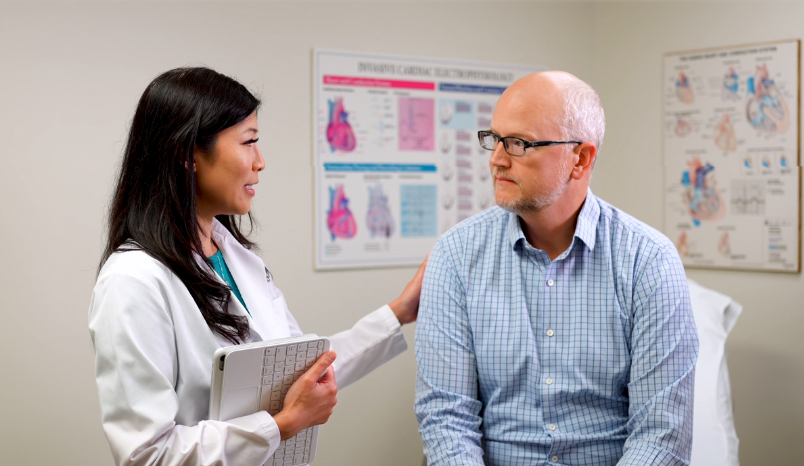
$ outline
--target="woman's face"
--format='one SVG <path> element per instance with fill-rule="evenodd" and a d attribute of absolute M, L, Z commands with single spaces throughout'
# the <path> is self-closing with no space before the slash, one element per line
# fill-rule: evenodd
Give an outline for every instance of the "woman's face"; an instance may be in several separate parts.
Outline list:
<path fill-rule="evenodd" d="M 258 173 L 265 168 L 265 162 L 257 145 L 258 131 L 256 111 L 241 122 L 220 132 L 212 150 L 205 152 L 195 148 L 195 170 L 197 181 L 197 204 L 199 216 L 209 219 L 217 215 L 245 215 L 251 210 L 251 202 L 256 193 L 254 187 L 258 182 Z"/>

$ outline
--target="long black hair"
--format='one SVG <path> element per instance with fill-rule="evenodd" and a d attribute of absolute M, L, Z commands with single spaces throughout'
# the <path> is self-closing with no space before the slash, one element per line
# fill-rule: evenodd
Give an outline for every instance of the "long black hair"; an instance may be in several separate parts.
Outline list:
<path fill-rule="evenodd" d="M 219 132 L 241 122 L 259 108 L 261 102 L 237 81 L 208 68 L 178 68 L 161 74 L 149 84 L 139 101 L 131 126 L 108 217 L 108 237 L 100 266 L 116 251 L 142 250 L 169 268 L 186 286 L 210 328 L 235 344 L 244 342 L 249 334 L 247 318 L 229 313 L 230 288 L 218 281 L 211 271 L 211 263 L 203 253 L 196 211 L 196 178 L 193 168 L 195 147 L 207 152 L 214 147 Z M 240 243 L 249 248 L 254 246 L 240 230 L 240 217 L 220 215 L 216 217 Z"/>

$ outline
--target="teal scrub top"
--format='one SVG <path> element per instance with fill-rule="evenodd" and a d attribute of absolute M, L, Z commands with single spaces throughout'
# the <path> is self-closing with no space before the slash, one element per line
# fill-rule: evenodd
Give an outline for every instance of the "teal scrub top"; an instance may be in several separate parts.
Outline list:
<path fill-rule="evenodd" d="M 251 315 L 243 299 L 238 287 L 233 278 L 220 250 L 220 248 L 217 253 L 209 257 L 215 270 L 218 274 L 229 286 L 236 297 L 250 315 Z"/>

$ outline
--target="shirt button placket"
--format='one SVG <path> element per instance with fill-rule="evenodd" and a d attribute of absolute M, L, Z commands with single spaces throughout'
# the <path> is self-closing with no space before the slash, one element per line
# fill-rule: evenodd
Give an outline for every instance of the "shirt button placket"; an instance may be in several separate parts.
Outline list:
<path fill-rule="evenodd" d="M 554 287 L 556 281 L 552 278 L 548 278 L 545 282 L 548 288 L 547 291 L 550 291 L 550 288 Z M 554 379 L 548 376 L 543 382 L 548 386 L 553 385 Z M 551 423 L 547 425 L 547 429 L 552 432 L 556 431 L 557 427 L 555 423 Z M 554 331 L 552 329 L 548 329 L 544 332 L 548 337 L 552 337 L 554 335 Z"/>

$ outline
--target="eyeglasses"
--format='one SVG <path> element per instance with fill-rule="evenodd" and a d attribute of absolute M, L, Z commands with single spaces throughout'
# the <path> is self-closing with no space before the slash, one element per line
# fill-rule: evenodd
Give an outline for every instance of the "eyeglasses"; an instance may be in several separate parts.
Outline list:
<path fill-rule="evenodd" d="M 533 147 L 548 146 L 562 144 L 583 144 L 583 141 L 574 140 L 562 141 L 528 141 L 515 137 L 502 137 L 490 131 L 479 131 L 478 134 L 479 143 L 482 148 L 493 151 L 499 142 L 502 141 L 506 151 L 510 156 L 520 157 L 524 155 L 526 149 Z"/>

